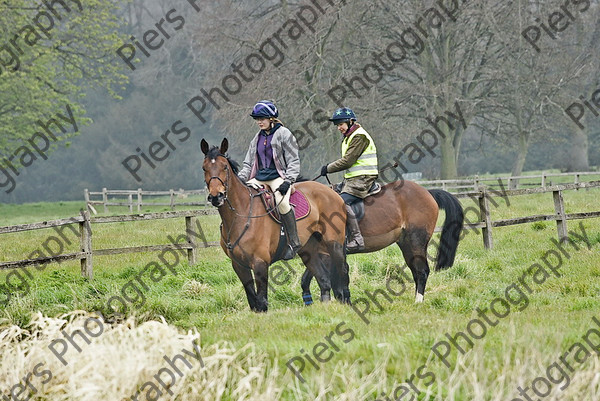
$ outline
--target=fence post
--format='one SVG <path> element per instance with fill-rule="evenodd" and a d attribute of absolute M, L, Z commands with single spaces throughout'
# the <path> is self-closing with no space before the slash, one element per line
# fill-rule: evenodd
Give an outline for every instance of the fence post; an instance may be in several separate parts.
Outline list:
<path fill-rule="evenodd" d="M 562 193 L 559 189 L 553 192 L 553 196 L 556 215 L 558 238 L 561 243 L 568 241 L 567 222 L 564 207 L 564 203 Z"/>
<path fill-rule="evenodd" d="M 474 179 L 474 191 L 479 191 L 480 189 L 480 180 L 478 175 L 476 175 Z"/>
<path fill-rule="evenodd" d="M 173 189 L 170 189 L 170 206 L 171 210 L 173 210 L 175 209 L 174 200 L 175 193 Z"/>
<path fill-rule="evenodd" d="M 541 184 L 542 188 L 545 188 L 546 186 L 546 173 L 544 172 L 542 172 L 542 179 Z"/>
<path fill-rule="evenodd" d="M 84 191 L 84 198 L 86 205 L 86 210 L 91 211 L 90 206 L 90 197 L 89 192 L 87 188 L 85 188 Z"/>
<path fill-rule="evenodd" d="M 196 265 L 196 256 L 197 244 L 194 236 L 190 235 L 194 228 L 194 224 L 196 223 L 196 216 L 185 216 L 186 226 L 186 232 L 187 240 L 189 244 L 192 248 L 187 250 L 188 261 L 190 265 Z"/>
<path fill-rule="evenodd" d="M 580 182 L 580 174 L 578 173 L 575 174 L 574 184 L 579 184 Z M 579 188 L 575 188 L 575 190 L 579 191 Z"/>
<path fill-rule="evenodd" d="M 108 213 L 108 209 L 107 202 L 108 204 L 107 188 L 103 188 L 102 191 L 103 203 L 104 209 L 104 213 Z"/>
<path fill-rule="evenodd" d="M 92 231 L 90 221 L 90 216 L 89 211 L 85 210 L 87 211 L 81 213 L 84 220 L 79 223 L 80 239 L 80 243 L 81 251 L 85 253 L 85 256 L 80 260 L 81 272 L 82 276 L 92 280 L 93 276 L 93 263 L 92 240 Z"/>
<path fill-rule="evenodd" d="M 485 227 L 482 228 L 482 232 L 484 247 L 487 249 L 493 249 L 492 225 L 487 192 L 484 188 L 484 190 L 480 192 L 479 199 L 480 216 L 480 220 L 485 223 Z"/>
<path fill-rule="evenodd" d="M 202 205 L 203 207 L 207 207 L 208 203 L 207 198 L 208 195 L 207 191 L 208 192 L 206 188 L 202 188 L 202 194 L 201 192 L 202 200 Z"/>
<path fill-rule="evenodd" d="M 140 188 L 138 188 L 137 193 L 137 212 L 139 213 L 141 212 L 142 202 L 142 189 Z"/>
<path fill-rule="evenodd" d="M 128 196 L 128 208 L 130 213 L 134 212 L 133 211 L 133 202 L 132 198 L 133 194 L 129 193 Z"/>

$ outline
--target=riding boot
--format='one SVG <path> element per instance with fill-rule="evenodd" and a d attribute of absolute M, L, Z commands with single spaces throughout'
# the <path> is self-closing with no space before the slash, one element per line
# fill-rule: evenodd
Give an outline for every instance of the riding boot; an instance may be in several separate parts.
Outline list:
<path fill-rule="evenodd" d="M 285 231 L 287 235 L 288 245 L 282 259 L 287 260 L 293 259 L 296 253 L 302 246 L 299 240 L 298 235 L 294 211 L 290 210 L 287 214 L 281 214 L 281 218 L 283 225 Z"/>
<path fill-rule="evenodd" d="M 346 205 L 347 215 L 347 224 L 348 236 L 347 249 L 350 251 L 359 251 L 365 249 L 364 241 L 363 237 L 362 237 L 357 219 L 352 209 L 349 205 Z"/>

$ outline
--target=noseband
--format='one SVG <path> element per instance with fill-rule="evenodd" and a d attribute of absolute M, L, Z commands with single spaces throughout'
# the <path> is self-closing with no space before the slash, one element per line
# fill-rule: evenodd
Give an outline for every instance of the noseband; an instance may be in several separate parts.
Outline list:
<path fill-rule="evenodd" d="M 214 179 L 218 180 L 225 188 L 224 199 L 226 201 L 229 203 L 229 201 L 227 197 L 228 193 L 229 185 L 229 166 L 227 165 L 226 164 L 225 168 L 227 175 L 225 183 L 219 176 L 211 176 L 207 182 L 205 182 L 207 186 L 207 189 L 209 189 L 211 181 Z"/>

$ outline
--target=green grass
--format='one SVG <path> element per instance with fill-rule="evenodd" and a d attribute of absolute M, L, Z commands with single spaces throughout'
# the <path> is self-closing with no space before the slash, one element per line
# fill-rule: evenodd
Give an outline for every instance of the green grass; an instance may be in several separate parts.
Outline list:
<path fill-rule="evenodd" d="M 392 391 L 423 365 L 436 376 L 435 382 L 430 388 L 423 379 L 414 383 L 433 399 L 511 399 L 518 396 L 516 385 L 529 383 L 582 336 L 591 325 L 592 316 L 600 317 L 600 265 L 597 260 L 600 247 L 600 219 L 569 221 L 569 230 L 579 232 L 581 222 L 589 238 L 591 250 L 581 241 L 564 246 L 570 257 L 563 257 L 560 277 L 550 276 L 541 284 L 532 283 L 531 275 L 527 276 L 532 292 L 527 297 L 528 306 L 519 312 L 516 307 L 494 327 L 488 327 L 486 336 L 464 355 L 454 350 L 449 357 L 450 370 L 430 352 L 434 344 L 465 329 L 470 320 L 477 317 L 476 308 L 488 308 L 493 299 L 505 296 L 506 287 L 519 280 L 530 266 L 541 261 L 554 246 L 551 239 L 556 237 L 556 225 L 552 222 L 541 222 L 493 229 L 494 249 L 483 249 L 481 234 L 469 231 L 460 243 L 455 265 L 446 271 L 431 272 L 423 304 L 414 304 L 414 284 L 409 282 L 401 296 L 390 295 L 391 303 L 379 296 L 382 310 L 372 303 L 367 325 L 350 307 L 334 303 L 322 304 L 317 300 L 319 292 L 315 282 L 312 287 L 315 304 L 308 308 L 303 306 L 299 281 L 304 268 L 297 258 L 290 263 L 293 271 L 289 281 L 269 293 L 269 313 L 257 314 L 249 310 L 243 288 L 220 247 L 200 250 L 197 264 L 190 266 L 182 255 L 175 274 L 168 272 L 157 283 L 146 279 L 149 290 L 143 290 L 143 302 L 137 301 L 132 311 L 139 321 L 163 318 L 183 331 L 197 327 L 205 346 L 226 340 L 239 349 L 251 341 L 267 358 L 269 372 L 276 371 L 276 385 L 281 391 L 281 399 L 336 399 L 374 399 Z M 111 314 L 106 302 L 115 295 L 149 263 L 158 260 L 156 253 L 94 257 L 94 279 L 89 281 L 81 277 L 79 263 L 69 262 L 49 265 L 40 271 L 28 267 L 33 277 L 0 313 L 5 325 L 14 324 L 26 328 L 34 310 L 52 316 L 79 309 Z M 167 236 L 183 233 L 183 218 L 158 221 L 94 225 L 94 249 L 168 243 Z M 374 291 L 385 288 L 385 278 L 404 264 L 398 247 L 390 247 L 374 254 L 349 256 L 352 297 L 358 307 Z M 0 220 L 12 224 L 75 216 L 81 203 L 66 202 L 58 204 L 0 205 Z M 492 206 L 492 220 L 539 214 L 554 214 L 552 195 L 548 193 L 510 198 L 509 206 L 499 198 L 497 207 Z M 0 261 L 21 259 L 39 247 L 53 230 L 0 235 Z M 327 336 L 337 346 L 327 363 L 316 362 L 318 369 L 305 360 L 304 383 L 295 379 L 285 365 L 290 358 L 301 355 L 301 349 L 311 353 L 318 343 L 327 343 Z M 598 190 L 564 192 L 566 213 L 597 210 Z M 209 216 L 200 220 L 209 241 L 218 241 L 219 216 Z M 591 389 L 576 383 L 574 378 L 568 390 L 577 395 L 560 399 L 585 399 Z M 74 235 L 64 230 L 73 240 L 66 252 L 79 249 Z M 336 334 L 336 327 L 353 331 L 353 336 Z M 598 357 L 594 356 L 580 370 L 587 372 Z M 0 284 L 5 283 L 8 272 L 1 272 Z M 474 203 L 466 198 L 462 203 L 466 208 Z"/>

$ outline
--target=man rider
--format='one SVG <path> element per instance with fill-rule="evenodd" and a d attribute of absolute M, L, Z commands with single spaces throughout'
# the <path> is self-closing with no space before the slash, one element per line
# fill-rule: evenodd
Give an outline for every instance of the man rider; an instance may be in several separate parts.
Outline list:
<path fill-rule="evenodd" d="M 358 222 L 350 205 L 366 197 L 370 188 L 378 177 L 378 168 L 376 147 L 374 141 L 364 128 L 356 122 L 355 113 L 349 108 L 343 107 L 336 110 L 330 119 L 344 137 L 341 146 L 341 158 L 322 167 L 321 175 L 345 170 L 341 191 L 341 196 L 346 203 L 347 217 L 347 223 L 350 235 L 347 247 L 349 251 L 359 251 L 364 249 L 364 240 L 360 232 Z"/>

